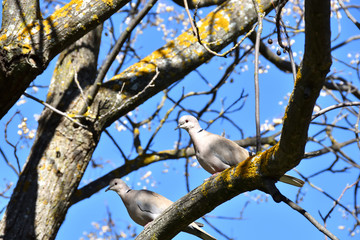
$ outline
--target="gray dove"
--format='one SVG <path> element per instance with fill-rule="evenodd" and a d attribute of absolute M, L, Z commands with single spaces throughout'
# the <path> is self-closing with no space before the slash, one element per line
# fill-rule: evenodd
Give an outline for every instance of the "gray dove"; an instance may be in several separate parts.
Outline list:
<path fill-rule="evenodd" d="M 202 167 L 208 172 L 212 174 L 216 174 L 232 166 L 234 166 L 243 161 L 249 157 L 249 152 L 234 142 L 219 135 L 214 134 L 202 129 L 198 121 L 195 117 L 186 114 L 179 119 L 177 128 L 185 129 L 189 134 L 193 143 L 197 160 Z M 303 187 L 304 181 L 288 175 L 284 175 L 278 180 L 280 181 L 298 187 Z"/>
<path fill-rule="evenodd" d="M 173 202 L 163 196 L 151 191 L 147 190 L 136 190 L 130 189 L 128 185 L 122 180 L 118 178 L 114 178 L 116 179 L 111 180 L 109 186 L 105 191 L 112 190 L 116 192 L 121 198 L 131 218 L 138 224 L 142 226 L 145 226 L 159 216 L 166 209 L 170 206 Z M 198 226 L 204 226 L 200 223 L 193 222 L 184 229 L 183 231 L 194 235 L 204 240 L 217 240 Z"/>

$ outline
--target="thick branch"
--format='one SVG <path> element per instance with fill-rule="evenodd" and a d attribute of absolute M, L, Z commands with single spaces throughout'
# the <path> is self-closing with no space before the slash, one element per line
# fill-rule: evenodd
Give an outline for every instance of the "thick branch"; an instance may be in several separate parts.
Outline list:
<path fill-rule="evenodd" d="M 169 239 L 176 235 L 186 225 L 210 211 L 220 204 L 237 195 L 245 191 L 250 191 L 254 189 L 263 189 L 263 182 L 259 174 L 274 177 L 278 177 L 298 164 L 303 155 L 307 136 L 307 132 L 310 121 L 313 108 L 331 64 L 330 47 L 330 1 L 316 0 L 317 1 L 307 0 L 305 8 L 306 13 L 305 16 L 306 24 L 305 55 L 301 70 L 298 73 L 293 93 L 289 104 L 287 108 L 281 141 L 274 147 L 258 156 L 250 158 L 233 168 L 228 169 L 217 176 L 212 178 L 176 202 L 159 217 L 155 220 L 139 235 L 137 239 L 149 239 L 150 235 L 154 239 Z"/>
<path fill-rule="evenodd" d="M 88 198 L 108 185 L 111 179 L 125 176 L 129 173 L 129 169 L 133 171 L 156 162 L 167 160 L 174 160 L 194 156 L 195 152 L 193 147 L 188 147 L 183 149 L 175 150 L 167 150 L 161 151 L 157 153 L 140 155 L 134 159 L 126 162 L 124 165 L 115 169 L 101 177 L 93 181 L 75 192 L 73 196 L 71 201 L 71 205 L 75 204 L 87 198 Z M 243 147 L 253 146 L 256 145 L 256 139 L 257 138 L 253 137 L 235 141 L 238 144 Z M 266 144 L 273 145 L 277 144 L 275 138 L 278 134 L 274 134 L 276 135 L 261 138 L 261 144 Z"/>
<path fill-rule="evenodd" d="M 188 2 L 187 0 L 188 6 L 191 9 L 195 9 L 196 7 L 200 8 L 214 5 L 218 5 L 222 4 L 225 0 L 204 0 L 200 1 L 196 0 L 189 0 Z M 184 1 L 182 0 L 173 0 L 173 2 L 174 2 L 180 6 L 184 7 Z"/>
<path fill-rule="evenodd" d="M 281 139 L 279 144 L 270 149 L 266 153 L 266 159 L 262 168 L 262 172 L 267 175 L 272 175 L 276 173 L 280 176 L 297 165 L 303 157 L 307 136 L 308 129 L 312 114 L 314 105 L 319 95 L 321 89 L 325 81 L 326 75 L 329 72 L 331 64 L 330 29 L 330 2 L 321 0 L 309 1 L 305 1 L 305 48 L 303 61 L 297 75 L 293 92 L 291 96 L 285 113 Z"/>
<path fill-rule="evenodd" d="M 110 111 L 103 113 L 99 122 L 98 129 L 108 126 L 115 120 L 161 90 L 165 89 L 173 83 L 181 79 L 186 75 L 214 56 L 200 45 L 190 29 L 179 36 L 137 63 L 130 67 L 120 74 L 112 78 L 108 83 L 104 84 L 104 88 L 100 90 L 99 99 L 107 98 L 108 99 L 122 99 L 123 101 L 114 102 L 116 104 L 110 107 Z M 219 7 L 210 13 L 203 19 L 197 23 L 198 28 L 202 41 L 207 43 L 212 50 L 218 52 L 232 42 L 239 36 L 245 33 L 254 23 L 258 19 L 251 0 L 240 1 L 234 0 L 230 0 Z M 156 66 L 159 69 L 160 73 L 154 84 L 154 86 L 141 94 L 134 100 L 128 101 L 126 105 L 122 103 L 145 88 L 155 73 Z M 273 5 L 272 1 L 268 0 L 262 0 L 261 3 L 264 12 L 268 13 L 272 9 Z M 122 87 L 125 82 L 125 87 L 121 96 L 116 96 Z"/>
<path fill-rule="evenodd" d="M 7 239 L 55 239 L 56 234 L 64 219 L 70 204 L 70 198 L 77 187 L 90 160 L 98 140 L 99 135 L 86 129 L 79 127 L 68 120 L 49 109 L 45 108 L 39 121 L 36 137 L 28 159 L 20 176 L 0 225 L 0 235 Z M 102 29 L 100 27 L 97 31 L 93 31 L 80 40 L 61 55 L 47 96 L 47 103 L 63 111 L 75 110 L 81 106 L 82 97 L 78 87 L 74 82 L 76 75 L 82 89 L 91 84 L 95 77 L 97 62 L 97 57 Z"/>
<path fill-rule="evenodd" d="M 177 233 L 191 222 L 209 212 L 222 203 L 236 196 L 240 193 L 253 190 L 257 188 L 263 188 L 263 181 L 260 176 L 256 172 L 258 161 L 250 158 L 249 159 L 232 168 L 227 169 L 220 174 L 212 177 L 201 185 L 177 201 L 171 206 L 158 218 L 153 221 L 138 235 L 137 240 L 154 239 L 158 239 L 165 240 L 173 238 Z"/>
<path fill-rule="evenodd" d="M 0 35 L 0 85 L 8 87 L 0 89 L 0 118 L 2 118 L 18 99 L 28 86 L 46 67 L 51 60 L 64 49 L 108 18 L 114 13 L 128 2 L 128 0 L 98 1 L 83 1 L 73 0 L 68 4 L 56 11 L 46 19 L 40 18 L 37 12 L 31 14 L 31 20 L 27 18 L 22 18 L 21 24 L 17 21 L 4 20 Z M 28 5 L 24 6 L 20 4 L 19 8 L 11 7 L 18 13 L 26 13 L 30 11 Z M 21 1 L 5 1 L 18 3 Z M 37 5 L 33 6 L 35 10 Z M 4 10 L 4 14 L 8 13 Z M 13 19 L 14 15 L 10 17 Z"/>

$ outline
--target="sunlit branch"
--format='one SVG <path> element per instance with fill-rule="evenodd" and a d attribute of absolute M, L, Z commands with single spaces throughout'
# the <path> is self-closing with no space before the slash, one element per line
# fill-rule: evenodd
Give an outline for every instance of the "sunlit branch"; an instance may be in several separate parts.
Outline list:
<path fill-rule="evenodd" d="M 340 5 L 345 12 L 347 16 L 356 26 L 360 31 L 360 23 L 353 17 L 349 11 L 345 6 L 342 0 L 338 0 L 339 5 Z"/>
<path fill-rule="evenodd" d="M 356 142 L 358 140 L 354 139 L 353 139 L 346 141 L 342 143 L 337 143 L 337 145 L 335 146 L 331 146 L 322 148 L 322 149 L 310 152 L 308 152 L 304 154 L 304 158 L 310 158 L 322 155 L 326 153 L 331 152 L 336 149 L 344 147 Z"/>
<path fill-rule="evenodd" d="M 301 214 L 320 231 L 333 240 L 338 240 L 338 238 L 322 225 L 313 217 L 305 210 L 295 203 L 289 199 L 284 196 L 282 196 L 282 201 Z"/>
<path fill-rule="evenodd" d="M 352 36 L 350 37 L 346 40 L 332 47 L 331 50 L 333 51 L 343 46 L 344 46 L 349 43 L 355 40 L 359 40 L 360 39 L 360 35 L 355 35 L 357 36 Z"/>
<path fill-rule="evenodd" d="M 344 107 L 349 106 L 360 106 L 360 102 L 346 102 L 344 103 L 340 103 L 336 105 L 330 106 L 321 110 L 313 115 L 311 121 L 312 121 L 318 117 L 319 116 L 326 113 L 327 112 L 335 109 Z"/>
<path fill-rule="evenodd" d="M 264 13 L 262 13 L 259 7 L 257 1 L 253 0 L 253 3 L 255 7 L 257 13 L 258 19 L 258 25 L 259 25 L 256 37 L 255 49 L 254 70 L 254 77 L 255 99 L 255 114 L 256 136 L 256 152 L 262 151 L 261 150 L 260 137 L 260 99 L 259 78 L 259 52 L 261 36 L 262 31 L 263 27 L 263 23 Z"/>
<path fill-rule="evenodd" d="M 25 92 L 24 91 L 23 95 L 43 105 L 51 110 L 56 113 L 66 118 L 75 124 L 84 128 L 87 129 L 88 127 L 82 124 L 73 118 L 71 117 L 67 114 L 59 110 L 54 107 L 53 107 L 47 103 Z M 76 115 L 75 117 L 77 117 Z"/>
<path fill-rule="evenodd" d="M 94 99 L 110 67 L 123 46 L 126 40 L 134 29 L 147 14 L 158 0 L 150 0 L 138 14 L 130 23 L 127 27 L 122 33 L 111 52 L 108 56 L 106 60 L 100 69 L 95 81 L 88 94 L 86 105 L 90 105 Z M 80 115 L 86 113 L 87 109 L 85 105 L 79 112 Z"/>

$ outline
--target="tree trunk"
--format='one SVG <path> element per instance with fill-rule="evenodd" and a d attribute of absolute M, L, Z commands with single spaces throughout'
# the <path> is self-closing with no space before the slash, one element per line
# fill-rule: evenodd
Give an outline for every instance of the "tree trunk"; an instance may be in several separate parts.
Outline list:
<path fill-rule="evenodd" d="M 98 134 L 82 128 L 48 109 L 44 109 L 40 119 L 37 135 L 29 157 L 12 196 L 0 226 L 0 234 L 6 239 L 54 239 L 70 205 L 70 198 L 77 187 L 90 160 L 99 138 Z M 83 101 L 79 90 L 74 82 L 75 74 L 83 89 L 93 82 L 96 74 L 97 59 L 102 28 L 98 28 L 85 36 L 60 55 L 46 101 L 53 106 L 63 111 L 75 110 L 81 106 Z"/>

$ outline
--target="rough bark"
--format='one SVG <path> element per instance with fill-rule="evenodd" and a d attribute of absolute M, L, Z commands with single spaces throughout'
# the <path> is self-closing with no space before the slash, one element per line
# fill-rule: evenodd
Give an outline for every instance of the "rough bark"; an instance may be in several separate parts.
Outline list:
<path fill-rule="evenodd" d="M 106 101 L 106 109 L 100 110 L 96 124 L 94 128 L 100 131 L 122 115 L 132 110 L 146 100 L 173 83 L 179 80 L 205 62 L 214 56 L 202 47 L 189 29 L 188 31 L 182 34 L 175 39 L 127 69 L 120 74 L 115 76 L 101 87 L 94 103 L 95 104 Z M 247 0 L 241 2 L 234 0 L 225 3 L 217 9 L 212 12 L 205 18 L 197 23 L 200 28 L 200 33 L 205 42 L 217 41 L 217 45 L 212 46 L 213 50 L 219 51 L 227 45 L 234 41 L 238 36 L 245 33 L 245 29 L 249 29 L 256 20 L 258 16 L 254 10 L 252 0 Z M 184 150 L 177 153 L 173 151 L 164 151 L 156 155 L 142 155 L 114 170 L 85 187 L 78 190 L 74 196 L 73 201 L 75 203 L 85 198 L 89 197 L 107 185 L 110 180 L 115 176 L 120 177 L 124 176 L 128 173 L 128 169 L 137 169 L 152 163 L 170 158 L 173 156 L 185 155 Z M 270 12 L 273 6 L 272 1 L 264 0 L 261 3 L 265 12 Z M 154 87 L 145 88 L 149 83 L 155 73 L 155 66 L 159 69 L 160 73 L 154 83 Z M 119 93 L 124 83 L 125 85 L 123 92 Z M 136 96 L 140 92 L 142 93 Z"/>
<path fill-rule="evenodd" d="M 27 162 L 15 188 L 0 226 L 0 234 L 6 239 L 54 239 L 70 205 L 69 200 L 79 183 L 98 141 L 99 135 L 86 129 L 79 127 L 71 122 L 48 109 L 44 109 L 40 119 L 36 138 Z M 86 88 L 95 78 L 97 62 L 97 56 L 100 44 L 101 28 L 97 28 L 61 54 L 57 64 L 47 98 L 47 102 L 53 106 L 63 111 L 70 111 L 78 108 L 82 99 L 74 81 L 75 73 L 82 87 Z"/>
<path fill-rule="evenodd" d="M 52 59 L 64 49 L 108 18 L 114 13 L 128 2 L 127 0 L 99 1 L 82 1 L 74 0 L 55 12 L 46 19 L 42 19 L 39 9 L 39 4 L 37 0 L 27 1 L 4 1 L 2 26 L 0 36 L 0 86 L 7 86 L 0 89 L 0 120 L 19 98 L 36 76 L 42 73 Z"/>
<path fill-rule="evenodd" d="M 41 119 L 35 143 L 24 170 L 15 189 L 0 227 L 0 235 L 4 234 L 9 239 L 53 239 L 70 205 L 78 200 L 75 196 L 81 195 L 81 190 L 73 194 L 97 144 L 102 130 L 116 119 L 136 107 L 155 94 L 177 81 L 209 59 L 213 56 L 202 47 L 192 35 L 191 31 L 187 31 L 174 40 L 123 72 L 101 87 L 86 117 L 85 123 L 90 129 L 84 129 L 53 113 L 49 110 L 45 110 Z M 251 0 L 241 2 L 233 0 L 225 3 L 198 23 L 201 36 L 204 42 L 216 42 L 209 46 L 215 51 L 219 51 L 232 42 L 255 22 L 257 17 Z M 79 59 L 86 59 L 87 63 L 76 63 L 71 60 L 76 59 L 69 50 L 62 55 L 59 61 L 59 65 L 73 68 L 62 71 L 59 66 L 55 71 L 61 81 L 54 78 L 47 97 L 50 104 L 61 110 L 76 114 L 82 108 L 83 101 L 73 82 L 73 71 L 77 71 L 79 80 L 85 92 L 94 79 L 95 75 L 84 67 L 76 67 L 90 62 L 88 57 L 79 57 Z M 269 12 L 273 6 L 271 0 L 262 0 L 263 11 Z M 160 72 L 152 87 L 147 87 L 157 68 Z M 144 164 L 148 164 L 156 158 L 141 156 Z M 258 176 L 254 175 L 255 186 L 260 186 L 262 182 Z M 79 50 L 73 49 L 74 53 L 81 55 Z M 64 86 L 59 83 L 66 79 Z M 124 83 L 124 91 L 119 93 Z M 125 165 L 127 173 L 130 165 Z M 80 76 L 85 73 L 91 74 L 88 76 Z M 19 220 L 26 215 L 25 219 Z"/>
<path fill-rule="evenodd" d="M 110 125 L 113 121 L 142 103 L 149 98 L 182 78 L 207 61 L 211 59 L 214 55 L 206 50 L 198 41 L 193 34 L 191 29 L 185 32 L 176 38 L 127 69 L 120 74 L 115 76 L 102 87 L 98 95 L 98 99 L 121 99 L 121 101 L 114 101 L 110 102 L 108 107 L 112 110 L 100 114 L 96 128 L 101 129 Z M 238 0 L 231 0 L 226 2 L 210 13 L 203 19 L 197 22 L 200 36 L 203 42 L 208 44 L 213 51 L 219 52 L 225 47 L 236 40 L 239 36 L 245 34 L 257 20 L 257 14 L 255 11 L 252 0 L 236 1 Z M 261 0 L 262 10 L 267 13 L 273 9 L 274 2 L 269 0 Z M 157 67 L 160 73 L 153 83 L 153 87 L 145 88 L 154 76 Z M 119 96 L 119 91 L 122 87 L 125 83 L 124 91 Z"/>
<path fill-rule="evenodd" d="M 159 239 L 163 240 L 170 239 L 191 222 L 202 216 L 222 203 L 243 192 L 265 188 L 265 179 L 272 178 L 276 179 L 284 173 L 297 165 L 303 156 L 309 123 L 315 102 L 324 83 L 326 75 L 329 71 L 331 65 L 330 46 L 330 1 L 316 0 L 305 0 L 305 25 L 306 33 L 304 58 L 296 80 L 293 92 L 287 108 L 282 135 L 280 142 L 269 150 L 248 159 L 235 167 L 226 170 L 216 176 L 211 178 L 172 205 L 158 218 L 145 228 L 136 239 Z"/>

